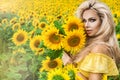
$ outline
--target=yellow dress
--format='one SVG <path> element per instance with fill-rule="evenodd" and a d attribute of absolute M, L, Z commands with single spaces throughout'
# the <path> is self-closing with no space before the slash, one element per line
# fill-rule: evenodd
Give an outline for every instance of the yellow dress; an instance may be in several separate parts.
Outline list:
<path fill-rule="evenodd" d="M 103 73 L 103 79 L 101 80 L 107 80 L 107 76 L 114 76 L 119 74 L 119 72 L 116 65 L 114 60 L 110 57 L 102 53 L 91 53 L 88 55 L 82 60 L 78 63 L 78 68 L 80 73 L 82 73 L 85 77 L 89 77 L 89 73 L 91 72 L 96 73 Z"/>

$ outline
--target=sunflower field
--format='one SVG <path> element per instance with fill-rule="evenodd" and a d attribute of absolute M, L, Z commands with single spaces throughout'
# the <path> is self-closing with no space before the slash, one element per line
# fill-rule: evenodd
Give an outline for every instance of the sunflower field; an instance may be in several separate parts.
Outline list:
<path fill-rule="evenodd" d="M 84 1 L 85 0 L 0 0 L 0 80 L 83 80 L 75 74 L 77 71 L 76 67 L 72 65 L 63 66 L 63 63 L 61 58 L 64 51 L 70 52 L 73 53 L 69 55 L 73 55 L 82 48 L 84 47 L 86 36 L 85 38 L 85 34 L 82 22 L 74 16 L 76 10 L 80 3 Z M 120 43 L 120 1 L 118 0 L 100 0 L 103 2 L 107 4 L 110 8 L 114 17 L 114 20 L 116 24 L 116 35 L 118 39 L 119 45 Z M 120 74 L 119 76 L 113 77 L 109 77 L 108 80 L 120 80 Z"/>

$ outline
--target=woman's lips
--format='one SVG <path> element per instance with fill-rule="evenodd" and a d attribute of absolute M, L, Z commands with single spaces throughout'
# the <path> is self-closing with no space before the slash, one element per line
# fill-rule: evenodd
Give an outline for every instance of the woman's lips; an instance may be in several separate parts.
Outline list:
<path fill-rule="evenodd" d="M 93 30 L 86 30 L 87 34 L 90 34 L 92 31 Z"/>

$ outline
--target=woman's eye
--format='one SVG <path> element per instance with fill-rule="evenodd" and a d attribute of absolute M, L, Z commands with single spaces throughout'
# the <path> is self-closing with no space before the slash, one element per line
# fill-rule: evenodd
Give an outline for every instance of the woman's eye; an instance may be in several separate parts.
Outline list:
<path fill-rule="evenodd" d="M 97 19 L 91 19 L 88 21 L 93 22 L 97 21 L 95 20 Z"/>
<path fill-rule="evenodd" d="M 87 20 L 82 20 L 83 23 L 87 22 L 85 21 Z"/>

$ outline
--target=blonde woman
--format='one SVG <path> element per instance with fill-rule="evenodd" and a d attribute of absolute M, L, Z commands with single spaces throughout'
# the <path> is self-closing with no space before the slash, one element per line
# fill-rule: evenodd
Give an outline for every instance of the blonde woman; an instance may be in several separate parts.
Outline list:
<path fill-rule="evenodd" d="M 79 70 L 79 71 L 78 75 L 84 80 L 103 80 L 104 76 L 115 76 L 119 74 L 118 69 L 116 64 L 118 64 L 120 60 L 120 52 L 117 40 L 115 34 L 115 26 L 112 15 L 109 8 L 103 3 L 94 0 L 90 0 L 83 2 L 78 8 L 76 14 L 76 16 L 82 20 L 84 24 L 85 29 L 87 36 L 87 41 L 85 46 L 77 55 L 73 57 L 68 55 L 70 54 L 64 53 L 62 58 L 64 65 L 66 65 L 70 63 L 76 63 Z"/>

